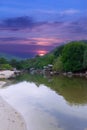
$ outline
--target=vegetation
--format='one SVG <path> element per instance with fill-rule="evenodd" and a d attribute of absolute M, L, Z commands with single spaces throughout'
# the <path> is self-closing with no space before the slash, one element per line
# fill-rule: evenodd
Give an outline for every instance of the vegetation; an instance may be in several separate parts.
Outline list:
<path fill-rule="evenodd" d="M 1 57 L 0 60 L 0 64 L 7 64 L 9 62 L 3 57 Z"/>
<path fill-rule="evenodd" d="M 83 68 L 86 69 L 87 69 L 87 47 L 84 52 L 83 59 Z"/>
<path fill-rule="evenodd" d="M 87 79 L 83 78 L 82 79 L 78 77 L 79 78 L 73 78 L 75 77 L 69 78 L 60 76 L 58 77 L 52 76 L 54 77 L 47 77 L 45 78 L 41 75 L 33 75 L 26 74 L 16 77 L 16 82 L 25 81 L 25 80 L 30 82 L 34 82 L 38 87 L 42 84 L 43 84 L 49 87 L 55 91 L 57 91 L 55 92 L 63 96 L 68 103 L 72 105 L 75 104 L 81 105 L 82 104 L 87 104 Z"/>
<path fill-rule="evenodd" d="M 58 57 L 62 54 L 62 51 L 64 47 L 64 45 L 60 45 L 62 46 L 59 46 L 53 50 L 53 53 L 56 59 Z"/>
<path fill-rule="evenodd" d="M 47 64 L 52 64 L 53 66 L 53 70 L 60 71 L 60 72 L 63 71 L 68 71 L 66 72 L 70 71 L 75 72 L 82 71 L 87 69 L 87 41 L 73 41 L 75 42 L 70 42 L 70 43 L 59 46 L 54 49 L 54 50 L 47 54 L 43 56 L 37 56 L 34 58 L 24 60 L 20 60 L 14 59 L 8 60 L 5 58 L 1 57 L 0 60 L 0 69 L 16 68 L 20 70 L 22 69 L 23 70 L 29 70 L 30 68 L 41 69 L 45 66 L 49 65 Z"/>
<path fill-rule="evenodd" d="M 61 60 L 61 56 L 60 56 L 57 58 L 56 59 L 53 66 L 53 70 L 57 71 L 61 71 L 59 72 L 63 71 L 63 65 Z"/>
<path fill-rule="evenodd" d="M 5 69 L 10 70 L 12 69 L 12 66 L 8 64 L 1 64 L 0 67 L 1 70 L 7 70 Z"/>
<path fill-rule="evenodd" d="M 85 49 L 87 45 L 81 42 L 72 42 L 64 46 L 64 48 L 62 54 L 62 59 L 63 67 L 64 71 L 78 71 L 83 69 L 83 62 Z"/>

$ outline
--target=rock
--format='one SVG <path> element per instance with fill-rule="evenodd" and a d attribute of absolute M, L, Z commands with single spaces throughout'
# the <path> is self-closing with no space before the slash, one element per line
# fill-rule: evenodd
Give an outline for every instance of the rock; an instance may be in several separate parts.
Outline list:
<path fill-rule="evenodd" d="M 7 79 L 13 77 L 14 73 L 14 71 L 8 70 L 3 70 L 5 71 L 0 71 L 0 79 Z"/>

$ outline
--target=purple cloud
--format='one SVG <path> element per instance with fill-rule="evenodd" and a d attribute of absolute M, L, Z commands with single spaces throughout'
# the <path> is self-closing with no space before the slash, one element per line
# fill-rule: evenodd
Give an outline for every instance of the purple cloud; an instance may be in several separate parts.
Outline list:
<path fill-rule="evenodd" d="M 32 20 L 32 18 L 28 17 L 19 17 L 15 18 L 11 18 L 4 20 L 0 22 L 0 31 L 1 29 L 0 36 L 0 51 L 6 52 L 14 54 L 22 55 L 22 51 L 24 55 L 32 54 L 36 54 L 37 51 L 38 53 L 38 49 L 44 51 L 44 50 L 49 51 L 55 47 L 61 44 L 69 41 L 78 40 L 87 40 L 87 17 L 76 19 L 78 20 L 68 21 L 57 21 L 47 22 L 49 21 L 41 22 Z"/>
<path fill-rule="evenodd" d="M 87 36 L 87 18 L 82 18 L 84 19 L 80 19 L 77 21 L 73 22 L 72 21 L 68 27 L 69 31 L 73 33 L 84 34 L 86 34 Z"/>
<path fill-rule="evenodd" d="M 0 24 L 0 30 L 11 30 L 16 31 L 28 28 L 31 29 L 32 29 L 33 25 L 34 27 L 34 23 L 32 19 L 32 18 L 25 16 L 24 17 L 10 18 L 3 20 Z"/>
<path fill-rule="evenodd" d="M 25 32 L 28 32 L 28 30 L 31 34 L 31 32 L 36 33 L 34 32 L 38 33 L 39 33 L 39 32 L 43 34 L 44 32 L 47 33 L 47 31 L 50 35 L 50 32 L 53 32 L 53 34 L 56 33 L 56 34 L 60 32 L 60 33 L 65 31 L 67 30 L 67 33 L 71 33 L 69 34 L 75 33 L 79 34 L 82 33 L 80 34 L 84 33 L 83 34 L 87 33 L 87 20 L 86 16 L 85 18 L 82 18 L 72 22 L 73 21 L 69 22 L 65 21 L 66 22 L 62 21 L 58 21 L 48 22 L 49 21 L 41 22 L 37 22 L 32 19 L 32 18 L 26 16 L 24 17 L 10 18 L 2 21 L 1 23 L 0 21 L 0 30 L 4 31 L 2 30 L 18 31 L 25 30 Z M 74 14 L 75 10 L 68 10 L 68 11 L 65 11 L 65 13 L 69 13 L 69 12 L 70 11 L 71 14 L 73 12 Z"/>

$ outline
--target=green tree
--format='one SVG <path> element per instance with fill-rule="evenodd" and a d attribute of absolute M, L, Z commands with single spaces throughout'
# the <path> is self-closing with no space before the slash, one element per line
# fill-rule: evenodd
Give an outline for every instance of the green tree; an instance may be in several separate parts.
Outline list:
<path fill-rule="evenodd" d="M 12 59 L 10 62 L 10 64 L 13 66 L 11 67 L 16 67 L 18 63 L 16 59 Z"/>
<path fill-rule="evenodd" d="M 83 63 L 83 68 L 86 69 L 87 69 L 87 47 L 84 52 Z"/>
<path fill-rule="evenodd" d="M 61 56 L 59 56 L 55 61 L 53 65 L 53 70 L 60 71 L 64 70 L 63 69 L 61 58 Z"/>
<path fill-rule="evenodd" d="M 62 59 L 63 67 L 65 71 L 78 71 L 83 69 L 83 59 L 84 51 L 86 47 L 86 44 L 82 43 L 83 42 L 79 42 L 75 41 L 77 42 L 73 42 L 66 44 L 62 52 Z"/>
<path fill-rule="evenodd" d="M 0 60 L 0 64 L 7 64 L 9 62 L 3 57 L 1 57 Z"/>
<path fill-rule="evenodd" d="M 12 66 L 8 64 L 2 64 L 0 68 L 3 70 L 11 70 L 12 68 Z"/>
<path fill-rule="evenodd" d="M 62 46 L 59 46 L 55 49 L 53 53 L 55 57 L 57 57 L 62 54 L 62 51 L 64 47 L 64 45 L 60 45 Z"/>
<path fill-rule="evenodd" d="M 28 64 L 29 68 L 33 67 L 36 68 L 43 68 L 43 66 L 47 66 L 48 64 L 52 64 L 54 60 L 54 55 L 52 54 L 48 54 L 42 57 L 38 56 L 40 57 L 34 57 L 36 58 L 29 59 Z"/>

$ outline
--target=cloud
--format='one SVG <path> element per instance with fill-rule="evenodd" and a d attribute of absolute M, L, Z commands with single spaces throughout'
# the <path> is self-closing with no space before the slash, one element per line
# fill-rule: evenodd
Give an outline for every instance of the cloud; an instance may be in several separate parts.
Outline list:
<path fill-rule="evenodd" d="M 39 22 L 33 20 L 33 18 L 27 16 L 23 16 L 21 17 L 9 18 L 2 21 L 0 21 L 0 30 L 5 30 L 14 31 L 27 30 L 25 29 L 31 30 L 36 27 L 38 27 L 42 26 L 47 25 L 47 26 L 51 24 L 47 21 Z"/>
<path fill-rule="evenodd" d="M 67 29 L 70 33 L 76 33 L 74 34 L 78 33 L 76 34 L 82 34 L 87 35 L 87 18 L 86 17 L 82 19 L 83 18 L 81 18 L 76 21 L 71 22 L 68 26 Z"/>
<path fill-rule="evenodd" d="M 3 20 L 0 20 L 0 30 L 9 30 L 13 31 L 12 30 L 14 31 L 23 30 L 25 29 L 32 30 L 32 28 L 37 27 L 44 25 L 51 25 L 50 22 L 46 21 L 40 22 L 35 21 L 32 17 L 26 16 L 20 16 L 22 17 L 7 18 Z M 56 16 L 57 19 L 57 17 L 60 18 L 60 20 L 62 23 L 61 19 L 65 20 L 64 19 L 64 17 L 68 16 L 68 15 L 70 16 L 71 14 L 71 16 L 75 14 L 80 13 L 80 11 L 75 9 L 70 9 L 61 11 L 57 10 L 45 10 L 37 9 L 32 11 L 30 10 L 28 11 L 27 9 L 27 12 L 31 12 L 35 13 L 34 12 L 38 15 L 38 14 L 42 15 L 40 14 L 47 14 L 48 16 L 52 14 L 52 17 Z M 57 25 L 59 24 L 58 22 L 60 21 L 57 21 Z"/>
<path fill-rule="evenodd" d="M 14 44 L 18 44 L 23 45 L 23 44 L 28 45 L 36 45 L 37 43 L 37 41 L 36 40 L 31 38 L 32 39 L 28 38 L 16 37 L 2 37 L 4 38 L 0 37 L 0 44 L 12 44 L 10 45 Z"/>
<path fill-rule="evenodd" d="M 2 37 L 4 38 L 0 38 L 0 42 L 5 42 L 12 41 L 16 41 L 25 40 L 23 38 L 11 37 Z"/>
<path fill-rule="evenodd" d="M 56 44 L 59 45 L 57 44 L 63 42 L 63 40 L 62 39 L 54 38 L 33 38 L 33 40 L 35 40 L 37 44 L 37 45 L 46 46 L 56 46 Z"/>
<path fill-rule="evenodd" d="M 30 38 L 23 38 L 19 37 L 21 38 L 15 37 L 2 37 L 4 38 L 0 38 L 0 44 L 8 44 L 12 45 L 16 44 L 25 45 L 29 45 L 42 46 L 56 46 L 56 44 L 59 45 L 57 44 L 63 42 L 62 39 L 54 38 L 42 38 L 40 37 L 36 38 L 38 37 Z"/>
<path fill-rule="evenodd" d="M 22 23 L 20 23 L 21 21 L 16 18 L 13 20 L 12 18 L 10 22 L 7 22 L 8 20 L 3 23 L 3 27 L 2 30 L 4 30 L 0 32 L 1 33 L 3 32 L 3 35 L 0 35 L 0 52 L 5 52 L 9 54 L 12 54 L 16 56 L 25 57 L 31 57 L 35 55 L 40 51 L 42 50 L 48 52 L 54 48 L 62 43 L 63 43 L 74 40 L 87 40 L 87 17 L 83 17 L 76 20 L 70 21 L 59 21 L 47 22 L 49 21 L 43 22 L 36 22 L 34 21 L 30 22 L 30 25 L 28 22 L 24 22 L 27 20 L 23 20 L 27 18 L 25 18 L 23 17 Z M 10 23 L 11 25 L 7 26 L 9 25 L 6 23 Z M 6 28 L 8 30 L 5 30 Z M 16 23 L 13 22 L 15 21 Z M 9 32 L 10 29 L 10 34 Z M 21 26 L 18 26 L 19 25 Z M 0 27 L 1 28 L 1 25 Z M 24 31 L 21 31 L 22 30 Z"/>
<path fill-rule="evenodd" d="M 70 21 L 54 21 L 50 22 L 46 21 L 40 22 L 35 21 L 31 18 L 26 16 L 24 17 L 10 18 L 2 21 L 1 23 L 0 21 L 0 28 L 2 31 L 0 33 L 4 32 L 3 33 L 3 37 L 1 34 L 0 43 L 0 44 L 4 43 L 5 44 L 24 44 L 29 45 L 46 46 L 56 46 L 60 44 L 61 43 L 74 40 L 86 40 L 87 38 L 87 17 L 83 17 L 76 20 Z"/>
<path fill-rule="evenodd" d="M 80 10 L 74 9 L 67 9 L 69 10 L 60 11 L 59 13 L 62 15 L 72 15 L 80 13 Z"/>
<path fill-rule="evenodd" d="M 77 9 L 73 9 L 61 10 L 46 10 L 40 9 L 36 9 L 34 10 L 33 8 L 33 12 L 41 14 L 45 14 L 52 15 L 50 14 L 55 15 L 55 14 L 60 15 L 72 15 L 76 14 L 81 13 L 81 11 Z"/>
<path fill-rule="evenodd" d="M 0 23 L 0 30 L 11 30 L 15 31 L 22 30 L 27 28 L 32 29 L 33 26 L 34 28 L 34 21 L 32 20 L 33 19 L 27 16 L 24 16 L 22 17 L 10 18 L 6 19 L 1 22 Z"/>
<path fill-rule="evenodd" d="M 32 11 L 39 13 L 40 14 L 58 14 L 59 12 L 55 10 L 44 10 L 40 9 L 36 9 Z"/>
<path fill-rule="evenodd" d="M 0 30 L 5 31 L 14 31 L 12 32 L 17 31 L 17 32 L 20 31 L 25 31 L 26 33 L 30 32 L 30 33 L 34 32 L 33 33 L 37 32 L 36 33 L 44 32 L 45 30 L 45 33 L 51 31 L 55 30 L 56 33 L 57 29 L 60 31 L 64 29 L 62 28 L 68 28 L 68 31 L 70 31 L 70 27 L 74 32 L 74 30 L 78 30 L 79 33 L 79 29 L 81 29 L 82 27 L 83 31 L 82 30 L 83 34 L 86 29 L 84 31 L 84 27 L 87 28 L 85 27 L 86 23 L 85 21 L 85 26 L 83 21 L 81 22 L 80 23 L 81 19 L 79 19 L 76 21 L 71 22 L 63 21 L 51 21 L 53 22 L 43 21 L 39 22 L 38 20 L 38 22 L 33 20 L 33 18 L 26 16 L 22 16 L 24 17 L 9 18 L 2 21 L 0 21 Z M 71 13 L 74 13 L 79 11 L 73 10 L 68 10 L 64 12 L 62 12 L 62 14 L 66 13 L 64 14 L 69 13 L 67 14 Z M 87 21 L 86 17 L 85 20 L 86 21 Z"/>

